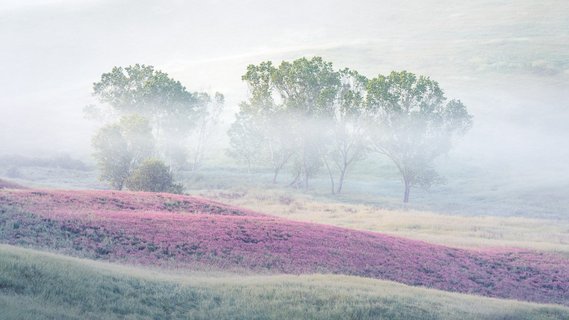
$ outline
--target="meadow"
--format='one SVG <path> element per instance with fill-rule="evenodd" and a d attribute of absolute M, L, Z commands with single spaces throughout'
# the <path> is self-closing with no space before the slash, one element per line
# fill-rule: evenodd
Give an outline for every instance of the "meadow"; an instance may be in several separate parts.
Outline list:
<path fill-rule="evenodd" d="M 0 6 L 0 30 L 2 65 L 0 93 L 0 320 L 71 319 L 233 319 L 569 320 L 569 147 L 569 56 L 569 0 L 536 0 L 286 1 L 137 1 L 3 0 Z"/>
<path fill-rule="evenodd" d="M 511 217 L 484 215 L 460 215 L 400 208 L 386 208 L 371 204 L 360 204 L 344 201 L 333 200 L 326 196 L 305 194 L 291 190 L 259 188 L 246 189 L 242 188 L 211 190 L 195 190 L 195 194 L 215 200 L 293 220 L 327 224 L 353 229 L 378 232 L 460 248 L 481 248 L 488 247 L 501 248 L 516 247 L 557 253 L 569 257 L 569 221 L 564 219 L 550 219 L 526 217 Z"/>
<path fill-rule="evenodd" d="M 0 308 L 4 319 L 173 319 L 181 318 L 194 319 L 420 319 L 462 319 L 466 320 L 531 319 L 568 319 L 569 308 L 560 306 L 530 303 L 481 297 L 413 287 L 391 282 L 351 276 L 331 275 L 264 275 L 189 272 L 184 270 L 167 272 L 159 270 L 99 262 L 42 252 L 0 244 Z"/>
<path fill-rule="evenodd" d="M 377 233 L 304 222 L 294 221 L 226 205 L 201 198 L 168 194 L 98 191 L 7 190 L 0 192 L 0 242 L 57 251 L 72 255 L 94 259 L 168 268 L 187 268 L 196 270 L 245 271 L 273 274 L 283 273 L 289 274 L 329 273 L 362 276 L 451 291 L 530 301 L 569 304 L 569 266 L 566 259 L 556 254 L 511 248 L 460 249 Z"/>
<path fill-rule="evenodd" d="M 437 168 L 445 179 L 444 183 L 435 185 L 428 190 L 418 188 L 413 189 L 408 209 L 458 216 L 471 216 L 521 217 L 551 221 L 568 221 L 569 199 L 565 196 L 569 191 L 569 177 L 564 169 L 548 168 L 552 172 L 536 171 L 519 172 L 512 167 L 499 163 L 476 165 L 466 160 L 456 159 L 439 162 Z M 240 192 L 251 190 L 255 192 L 263 190 L 275 191 L 301 196 L 308 195 L 323 202 L 364 205 L 396 210 L 401 209 L 402 184 L 394 166 L 390 162 L 366 160 L 354 167 L 348 174 L 342 194 L 330 194 L 329 177 L 323 171 L 313 178 L 309 190 L 298 190 L 290 187 L 291 174 L 285 170 L 281 173 L 277 184 L 272 184 L 272 171 L 259 167 L 250 175 L 242 165 L 235 163 L 224 154 L 225 150 L 216 150 L 208 157 L 206 165 L 197 172 L 183 171 L 177 172 L 176 179 L 186 187 L 186 193 L 199 194 L 205 190 Z M 93 167 L 89 166 L 82 170 L 60 167 L 27 166 L 12 163 L 0 168 L 0 176 L 27 186 L 41 188 L 74 189 L 107 189 L 110 187 L 98 180 L 98 173 Z"/>
<path fill-rule="evenodd" d="M 271 184 L 269 173 L 251 176 L 240 170 L 206 168 L 196 174 L 185 173 L 180 176 L 191 196 L 104 191 L 107 187 L 96 180 L 96 171 L 23 166 L 4 188 L 19 188 L 16 182 L 30 189 L 0 191 L 0 242 L 57 253 L 53 255 L 6 246 L 2 246 L 3 261 L 12 261 L 3 271 L 0 305 L 9 319 L 44 318 L 52 319 L 101 318 L 276 319 L 280 318 L 353 319 L 567 319 L 567 302 L 569 242 L 569 221 L 563 215 L 564 202 L 556 202 L 560 209 L 552 216 L 544 206 L 535 212 L 518 190 L 505 181 L 504 203 L 473 199 L 477 185 L 484 184 L 474 175 L 466 176 L 473 183 L 454 188 L 466 210 L 456 213 L 449 201 L 438 203 L 437 190 L 415 192 L 416 201 L 405 208 L 398 203 L 399 184 L 396 177 L 389 178 L 390 168 L 377 169 L 387 178 L 387 185 L 357 172 L 347 181 L 344 194 L 332 195 L 326 191 L 326 177 L 317 177 L 308 193 L 286 186 L 286 176 L 276 185 Z M 495 214 L 502 206 L 511 211 L 526 206 L 531 209 L 521 214 Z M 490 207 L 486 214 L 467 208 L 476 206 L 477 201 Z M 536 184 L 534 190 L 549 197 L 558 197 Z M 71 272 L 62 286 L 61 263 Z M 15 279 L 23 279 L 16 290 L 10 288 Z M 481 188 L 479 192 L 491 197 L 493 191 Z M 367 188 L 371 182 L 381 185 L 380 189 Z"/>
<path fill-rule="evenodd" d="M 401 207 L 399 196 L 400 182 L 393 176 L 390 168 L 375 168 L 375 174 L 383 177 L 381 181 L 372 175 L 365 175 L 361 172 L 354 172 L 346 182 L 345 193 L 333 196 L 327 191 L 325 177 L 315 179 L 313 188 L 307 192 L 284 186 L 288 175 L 281 177 L 282 182 L 275 185 L 270 182 L 270 173 L 250 176 L 241 168 L 225 169 L 207 167 L 197 174 L 184 173 L 180 180 L 186 185 L 188 193 L 291 219 L 386 233 L 457 247 L 517 247 L 569 254 L 569 220 L 567 198 L 563 194 L 569 190 L 562 182 L 566 180 L 562 175 L 553 180 L 560 184 L 556 187 L 550 186 L 551 181 L 537 181 L 531 184 L 515 185 L 509 178 L 492 170 L 496 178 L 494 187 L 487 188 L 478 170 L 466 171 L 449 179 L 446 184 L 428 192 L 416 190 L 416 198 L 405 208 Z M 23 167 L 18 170 L 20 177 L 12 180 L 30 186 L 44 188 L 77 189 L 106 189 L 105 185 L 97 181 L 96 171 L 38 167 Z M 375 181 L 382 187 L 360 189 Z M 453 183 L 457 178 L 461 183 Z M 212 165 L 221 165 L 216 161 Z"/>

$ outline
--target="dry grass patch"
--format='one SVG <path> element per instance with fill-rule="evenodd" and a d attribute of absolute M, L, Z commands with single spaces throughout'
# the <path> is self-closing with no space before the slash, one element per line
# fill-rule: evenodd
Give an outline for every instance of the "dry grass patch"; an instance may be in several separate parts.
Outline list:
<path fill-rule="evenodd" d="M 294 220 L 327 224 L 360 230 L 374 231 L 461 248 L 504 247 L 517 247 L 558 253 L 569 256 L 569 221 L 559 220 L 512 217 L 478 216 L 461 216 L 411 210 L 391 210 L 368 205 L 359 205 L 332 201 L 289 191 L 256 189 L 244 191 L 239 190 L 229 191 L 214 190 L 198 192 L 203 196 L 269 214 Z"/>

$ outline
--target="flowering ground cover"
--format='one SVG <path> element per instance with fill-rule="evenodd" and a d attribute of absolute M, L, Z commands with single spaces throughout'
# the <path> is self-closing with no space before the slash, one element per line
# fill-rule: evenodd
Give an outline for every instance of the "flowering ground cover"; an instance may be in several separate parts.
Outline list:
<path fill-rule="evenodd" d="M 456 319 L 467 320 L 564 320 L 569 319 L 569 307 L 490 298 L 409 286 L 393 282 L 362 277 L 339 275 L 267 275 L 193 272 L 173 273 L 168 270 L 150 270 L 136 266 L 127 266 L 87 259 L 82 259 L 0 244 L 0 319 L 75 319 L 79 320 L 140 319 L 217 319 L 252 319 L 256 320 L 283 319 L 342 320 L 346 319 L 371 320 L 385 319 L 394 320 Z"/>
<path fill-rule="evenodd" d="M 167 267 L 297 274 L 314 273 L 328 273 L 354 275 L 397 281 L 406 284 L 480 295 L 569 305 L 569 261 L 557 255 L 517 249 L 506 250 L 502 249 L 469 250 L 453 248 L 383 234 L 288 220 L 237 208 L 195 197 L 163 194 L 93 191 L 2 190 L 0 194 L 0 242 L 60 251 L 72 255 L 112 261 Z"/>

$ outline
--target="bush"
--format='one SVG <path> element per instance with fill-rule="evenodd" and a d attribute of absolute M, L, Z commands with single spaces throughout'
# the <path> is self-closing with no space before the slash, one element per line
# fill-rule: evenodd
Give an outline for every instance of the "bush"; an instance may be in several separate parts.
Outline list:
<path fill-rule="evenodd" d="M 135 191 L 164 192 L 175 193 L 179 194 L 183 192 L 183 185 L 175 183 L 169 167 L 159 160 L 153 160 L 151 159 L 144 162 L 130 174 L 126 181 L 126 185 L 128 189 Z"/>

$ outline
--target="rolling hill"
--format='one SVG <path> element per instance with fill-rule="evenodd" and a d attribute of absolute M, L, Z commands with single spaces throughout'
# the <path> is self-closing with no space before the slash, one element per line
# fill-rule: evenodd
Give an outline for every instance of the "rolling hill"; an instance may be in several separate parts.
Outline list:
<path fill-rule="evenodd" d="M 502 298 L 569 305 L 569 263 L 566 259 L 556 255 L 518 249 L 486 249 L 472 250 L 452 248 L 383 234 L 288 220 L 230 206 L 197 197 L 163 194 L 98 191 L 1 190 L 0 195 L 0 243 L 44 249 L 79 257 L 155 267 L 209 271 L 234 271 L 267 274 L 309 274 L 318 273 L 352 275 L 394 281 L 409 285 Z"/>
<path fill-rule="evenodd" d="M 392 282 L 351 276 L 329 275 L 275 275 L 267 276 L 218 273 L 194 273 L 174 274 L 154 271 L 144 268 L 120 265 L 68 257 L 0 244 L 0 308 L 3 319 L 189 319 L 403 319 L 436 319 L 487 320 L 508 319 L 525 320 L 568 319 L 569 308 L 565 307 L 487 298 L 407 286 Z"/>

